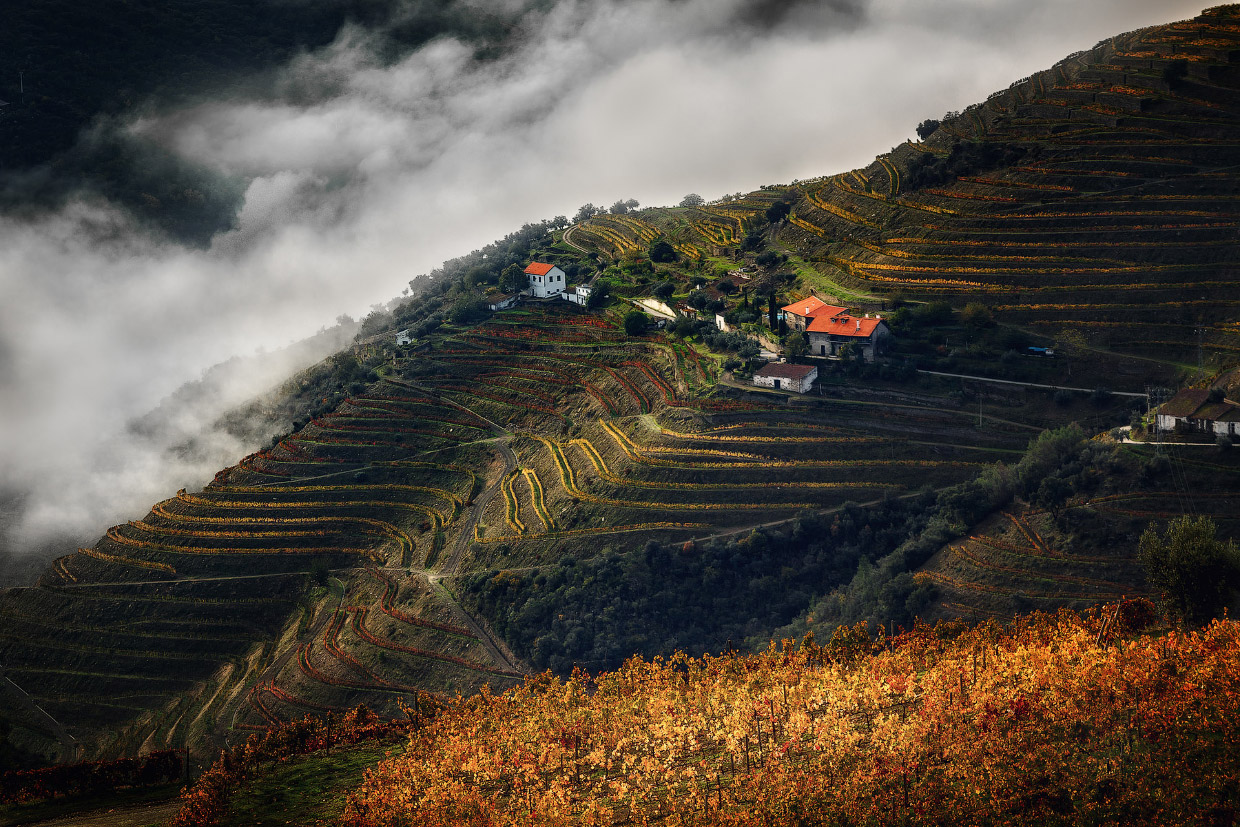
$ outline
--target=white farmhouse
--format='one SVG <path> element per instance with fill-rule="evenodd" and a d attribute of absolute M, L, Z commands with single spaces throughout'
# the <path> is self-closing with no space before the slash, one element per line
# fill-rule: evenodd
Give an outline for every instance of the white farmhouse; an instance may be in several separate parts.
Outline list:
<path fill-rule="evenodd" d="M 769 363 L 760 370 L 753 374 L 753 385 L 758 386 L 768 387 L 778 390 L 787 390 L 799 393 L 807 393 L 818 377 L 818 370 L 816 366 L 801 365 L 786 363 Z"/>
<path fill-rule="evenodd" d="M 551 264 L 538 262 L 532 262 L 524 271 L 529 279 L 530 291 L 531 295 L 537 298 L 547 298 L 559 295 L 566 289 L 566 277 L 564 272 L 559 268 Z"/>
<path fill-rule="evenodd" d="M 396 343 L 398 346 L 411 344 L 413 340 L 411 332 L 408 328 L 400 331 L 396 335 Z"/>

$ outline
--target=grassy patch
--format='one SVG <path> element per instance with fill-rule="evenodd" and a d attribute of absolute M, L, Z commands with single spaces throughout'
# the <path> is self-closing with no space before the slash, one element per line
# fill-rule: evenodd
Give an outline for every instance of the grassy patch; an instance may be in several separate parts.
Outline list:
<path fill-rule="evenodd" d="M 795 271 L 804 284 L 822 292 L 839 297 L 845 300 L 868 301 L 877 301 L 874 295 L 857 289 L 844 286 L 840 282 L 790 251 L 787 251 L 788 263 Z"/>
<path fill-rule="evenodd" d="M 361 781 L 365 770 L 382 760 L 403 752 L 403 745 L 382 745 L 371 742 L 342 751 L 317 753 L 293 758 L 251 783 L 232 798 L 231 818 L 224 823 L 233 827 L 262 827 L 266 825 L 310 825 L 334 822 L 342 813 L 347 796 Z"/>

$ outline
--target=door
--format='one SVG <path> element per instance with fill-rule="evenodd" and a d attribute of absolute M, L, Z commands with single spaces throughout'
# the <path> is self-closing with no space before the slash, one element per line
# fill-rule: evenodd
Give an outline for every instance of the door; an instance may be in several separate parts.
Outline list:
<path fill-rule="evenodd" d="M 776 379 L 773 380 L 773 385 L 774 389 L 778 389 L 777 390 L 781 388 L 780 381 L 782 380 Z"/>

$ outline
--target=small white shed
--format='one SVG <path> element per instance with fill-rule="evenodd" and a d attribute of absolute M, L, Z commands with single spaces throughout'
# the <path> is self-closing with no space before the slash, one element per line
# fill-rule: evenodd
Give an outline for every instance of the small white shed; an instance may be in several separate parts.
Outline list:
<path fill-rule="evenodd" d="M 816 366 L 801 365 L 786 363 L 770 363 L 753 375 L 753 384 L 757 386 L 768 387 L 778 390 L 785 390 L 801 393 L 807 393 L 818 377 L 818 370 Z"/>

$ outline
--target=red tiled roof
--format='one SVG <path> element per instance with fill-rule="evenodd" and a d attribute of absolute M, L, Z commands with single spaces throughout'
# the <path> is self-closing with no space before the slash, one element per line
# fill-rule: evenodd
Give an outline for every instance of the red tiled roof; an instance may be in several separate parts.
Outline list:
<path fill-rule="evenodd" d="M 882 320 L 878 318 L 856 318 L 844 312 L 837 315 L 825 316 L 817 316 L 807 327 L 807 332 L 821 333 L 842 336 L 865 338 L 869 338 Z"/>
<path fill-rule="evenodd" d="M 753 375 L 755 376 L 803 380 L 811 373 L 818 369 L 814 366 L 810 366 L 785 363 L 769 363 Z"/>
<path fill-rule="evenodd" d="M 543 276 L 550 272 L 554 267 L 554 265 L 547 263 L 533 262 L 523 271 L 527 274 Z"/>
<path fill-rule="evenodd" d="M 782 308 L 785 313 L 805 317 L 816 317 L 822 315 L 832 315 L 844 312 L 846 308 L 829 305 L 813 295 L 804 299 L 795 302 Z"/>

